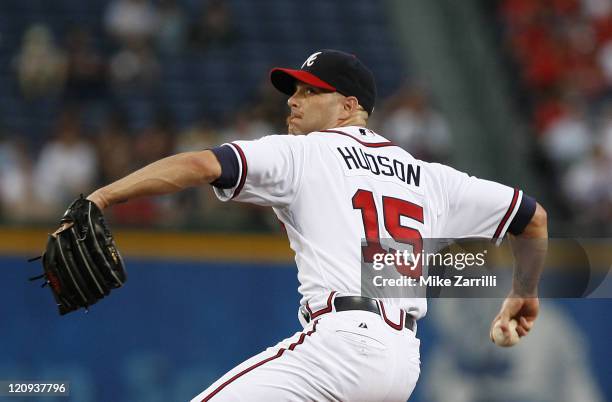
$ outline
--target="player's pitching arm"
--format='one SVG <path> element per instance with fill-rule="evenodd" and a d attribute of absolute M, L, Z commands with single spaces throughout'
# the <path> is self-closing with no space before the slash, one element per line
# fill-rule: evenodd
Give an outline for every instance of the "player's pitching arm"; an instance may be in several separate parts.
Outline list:
<path fill-rule="evenodd" d="M 221 175 L 221 166 L 217 158 L 211 150 L 188 152 L 178 154 L 161 159 L 146 166 L 116 181 L 93 192 L 87 198 L 103 209 L 120 202 L 124 202 L 135 198 L 168 194 L 176 192 L 191 187 L 213 182 Z"/>
<path fill-rule="evenodd" d="M 548 245 L 547 215 L 543 207 L 537 203 L 535 212 L 529 223 L 521 234 L 517 236 L 509 235 L 514 257 L 514 266 L 512 290 L 503 303 L 500 311 L 493 321 L 491 328 L 491 339 L 495 342 L 493 331 L 497 320 L 504 337 L 510 338 L 511 333 L 510 320 L 516 320 L 516 331 L 519 337 L 526 336 L 533 326 L 539 311 L 539 303 L 537 287 L 543 267 Z"/>

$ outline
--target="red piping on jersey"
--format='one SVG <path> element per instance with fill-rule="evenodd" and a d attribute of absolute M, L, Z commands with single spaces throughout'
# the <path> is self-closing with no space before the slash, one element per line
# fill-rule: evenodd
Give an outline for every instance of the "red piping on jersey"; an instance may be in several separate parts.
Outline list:
<path fill-rule="evenodd" d="M 510 205 L 506 213 L 497 228 L 493 237 L 494 239 L 498 239 L 503 229 L 503 228 L 511 215 L 516 205 L 518 198 L 519 194 L 519 190 L 514 188 L 514 192 L 512 200 Z"/>
<path fill-rule="evenodd" d="M 323 314 L 331 312 L 333 307 L 332 306 L 332 302 L 333 296 L 337 293 L 336 291 L 332 291 L 329 296 L 327 300 L 327 306 L 313 313 L 309 306 L 309 305 L 308 301 L 306 304 L 306 308 L 309 314 L 310 314 L 310 318 L 311 320 Z"/>
<path fill-rule="evenodd" d="M 404 328 L 404 324 L 405 314 L 403 310 L 400 310 L 400 320 L 399 324 L 396 324 L 389 320 L 386 314 L 383 302 L 379 300 L 379 303 L 384 321 L 390 326 L 394 329 L 400 331 Z"/>
<path fill-rule="evenodd" d="M 246 158 L 244 153 L 240 146 L 234 143 L 230 143 L 230 145 L 234 146 L 240 156 L 242 168 L 241 171 L 241 175 L 239 183 L 231 198 L 232 199 L 239 195 L 245 183 L 246 178 L 248 170 Z"/>
<path fill-rule="evenodd" d="M 272 356 L 261 361 L 243 370 L 232 377 L 219 386 L 211 393 L 207 396 L 202 399 L 202 402 L 207 402 L 217 394 L 224 388 L 231 383 L 243 375 L 268 362 L 281 357 L 286 350 L 293 351 L 297 345 L 299 345 L 303 343 L 307 336 L 309 336 L 315 332 L 318 321 L 315 321 L 311 330 L 306 333 L 302 333 L 297 341 L 291 344 L 287 349 L 283 348 L 279 349 L 276 355 Z"/>
<path fill-rule="evenodd" d="M 390 141 L 386 142 L 374 143 L 370 143 L 364 142 L 347 133 L 341 132 L 343 131 L 333 130 L 322 130 L 319 132 L 325 132 L 338 134 L 346 136 L 351 138 L 358 142 L 362 145 L 368 147 L 375 148 L 391 146 L 398 146 Z"/>

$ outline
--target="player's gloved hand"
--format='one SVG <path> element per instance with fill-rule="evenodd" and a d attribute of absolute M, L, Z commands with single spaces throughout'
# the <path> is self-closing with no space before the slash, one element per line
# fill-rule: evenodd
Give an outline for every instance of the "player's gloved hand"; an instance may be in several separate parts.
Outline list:
<path fill-rule="evenodd" d="M 535 321 L 538 315 L 539 309 L 539 300 L 536 296 L 526 297 L 511 293 L 504 301 L 499 313 L 492 321 L 490 333 L 492 333 L 495 323 L 499 320 L 501 329 L 504 335 L 510 336 L 510 328 L 509 321 L 514 318 L 517 322 L 516 330 L 520 338 L 526 336 L 533 327 Z"/>
<path fill-rule="evenodd" d="M 45 251 L 42 256 L 43 274 L 30 280 L 45 278 L 44 286 L 49 284 L 61 315 L 82 308 L 87 308 L 109 294 L 112 289 L 122 286 L 126 280 L 126 275 L 121 257 L 115 245 L 113 236 L 105 222 L 102 212 L 94 202 L 86 199 L 81 196 L 71 203 L 60 221 L 60 226 L 53 234 L 49 235 Z"/>

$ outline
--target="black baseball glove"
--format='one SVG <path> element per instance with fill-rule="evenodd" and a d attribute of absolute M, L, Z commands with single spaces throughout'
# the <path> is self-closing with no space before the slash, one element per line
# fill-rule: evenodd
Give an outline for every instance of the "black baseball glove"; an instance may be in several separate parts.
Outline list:
<path fill-rule="evenodd" d="M 49 235 L 45 252 L 41 257 L 44 270 L 43 274 L 30 280 L 45 278 L 44 286 L 49 284 L 61 315 L 63 315 L 80 308 L 87 308 L 109 294 L 111 290 L 122 286 L 127 281 L 122 259 L 117 249 L 112 235 L 104 220 L 103 214 L 95 204 L 81 196 L 71 203 L 60 222 L 61 226 L 55 233 Z"/>

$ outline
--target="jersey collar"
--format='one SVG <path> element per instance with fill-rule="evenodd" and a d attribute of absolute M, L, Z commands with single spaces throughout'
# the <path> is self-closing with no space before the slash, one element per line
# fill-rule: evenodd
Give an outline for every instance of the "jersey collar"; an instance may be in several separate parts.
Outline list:
<path fill-rule="evenodd" d="M 392 142 L 388 140 L 384 137 L 365 127 L 353 126 L 342 127 L 332 128 L 319 131 L 323 133 L 348 136 L 352 138 L 363 145 L 372 147 L 395 146 Z"/>

